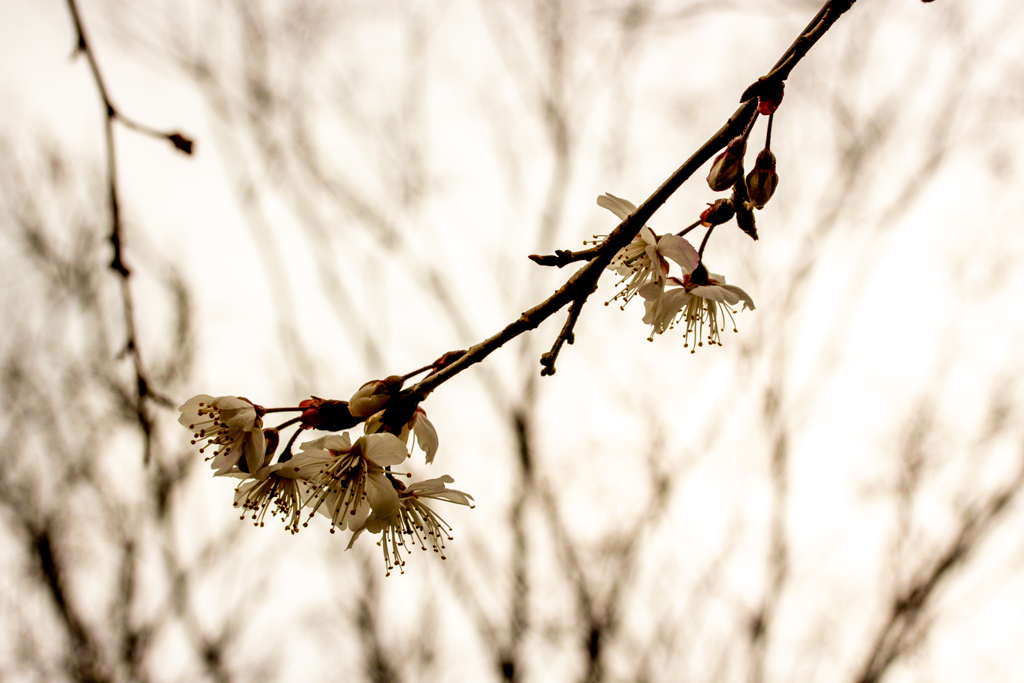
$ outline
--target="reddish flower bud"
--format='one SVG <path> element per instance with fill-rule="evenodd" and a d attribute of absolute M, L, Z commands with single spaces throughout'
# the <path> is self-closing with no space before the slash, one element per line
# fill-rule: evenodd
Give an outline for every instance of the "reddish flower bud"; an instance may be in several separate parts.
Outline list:
<path fill-rule="evenodd" d="M 747 190 L 750 200 L 750 204 L 756 208 L 760 209 L 769 201 L 776 189 L 778 181 L 778 175 L 775 169 L 776 161 L 774 154 L 767 149 L 763 149 L 757 156 L 754 168 L 747 176 L 746 181 Z"/>
<path fill-rule="evenodd" d="M 728 190 L 743 173 L 743 156 L 745 151 L 746 141 L 745 137 L 739 136 L 729 142 L 725 149 L 714 161 L 707 177 L 707 181 L 711 189 L 716 192 Z"/>
<path fill-rule="evenodd" d="M 432 371 L 435 372 L 440 370 L 460 359 L 466 354 L 466 350 L 458 350 L 445 353 L 432 364 Z"/>
<path fill-rule="evenodd" d="M 765 116 L 773 114 L 778 108 L 784 96 L 784 81 L 779 80 L 764 81 L 759 97 L 757 109 L 760 114 Z"/>
<path fill-rule="evenodd" d="M 304 428 L 326 431 L 342 431 L 358 425 L 363 419 L 351 415 L 347 402 L 343 401 L 322 399 L 317 397 L 311 397 L 311 399 L 302 401 L 299 405 L 304 411 L 301 416 L 301 423 Z"/>
<path fill-rule="evenodd" d="M 720 199 L 715 202 L 708 205 L 709 208 L 704 211 L 700 216 L 701 225 L 705 227 L 709 227 L 725 223 L 733 218 L 735 211 L 731 199 Z"/>

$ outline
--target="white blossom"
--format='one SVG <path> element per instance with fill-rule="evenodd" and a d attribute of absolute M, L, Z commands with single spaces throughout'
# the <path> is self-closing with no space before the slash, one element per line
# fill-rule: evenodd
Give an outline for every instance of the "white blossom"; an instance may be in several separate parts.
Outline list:
<path fill-rule="evenodd" d="M 211 466 L 215 471 L 215 476 L 226 474 L 235 466 L 247 468 L 249 473 L 256 474 L 265 466 L 266 443 L 262 425 L 262 410 L 246 399 L 232 396 L 213 397 L 208 395 L 197 395 L 179 407 L 179 423 L 193 432 L 192 444 L 201 444 L 199 453 L 205 453 L 207 448 L 213 446 L 215 451 L 205 459 L 212 461 Z"/>
<path fill-rule="evenodd" d="M 669 259 L 677 263 L 684 274 L 693 270 L 698 264 L 698 253 L 685 238 L 672 234 L 658 235 L 646 224 L 629 244 L 622 248 L 611 260 L 608 269 L 615 270 L 622 278 L 618 284 L 623 286 L 611 300 L 621 299 L 623 307 L 637 294 L 640 288 L 650 283 L 663 285 L 669 272 Z M 611 211 L 622 221 L 634 212 L 637 207 L 627 200 L 606 193 L 597 198 L 598 205 Z"/>
<path fill-rule="evenodd" d="M 708 272 L 701 266 L 694 274 L 694 278 L 685 274 L 683 279 L 669 278 L 667 283 L 677 286 L 668 288 L 651 283 L 641 289 L 640 294 L 645 300 L 645 315 L 642 322 L 652 325 L 652 333 L 648 339 L 652 341 L 654 334 L 660 334 L 685 320 L 684 348 L 690 346 L 692 335 L 691 353 L 695 352 L 697 346 L 703 346 L 706 325 L 708 345 L 721 345 L 720 334 L 727 316 L 736 332 L 733 306 L 743 303 L 741 310 L 756 309 L 753 300 L 744 290 L 734 285 L 726 284 L 724 276 Z"/>
<path fill-rule="evenodd" d="M 342 529 L 360 527 L 372 510 L 388 514 L 398 506 L 398 495 L 383 468 L 404 462 L 408 455 L 405 445 L 394 435 L 385 433 L 362 436 L 352 445 L 348 435 L 331 435 L 301 445 L 308 452 L 326 451 L 331 457 L 309 481 L 311 515 L 320 512 L 332 520 L 332 534 L 336 527 Z"/>
<path fill-rule="evenodd" d="M 445 486 L 455 481 L 448 474 L 437 478 L 418 482 L 401 491 L 396 508 L 390 512 L 374 510 L 359 527 L 352 527 L 354 533 L 348 545 L 350 549 L 363 531 L 382 534 L 378 545 L 382 547 L 388 576 L 395 566 L 403 573 L 405 562 L 402 553 L 408 554 L 410 550 L 407 538 L 412 539 L 425 551 L 429 546 L 444 559 L 445 539 L 452 540 L 450 525 L 425 503 L 425 499 L 434 499 L 472 507 L 472 496 L 461 491 L 449 489 Z"/>
<path fill-rule="evenodd" d="M 266 476 L 261 479 L 248 479 L 239 484 L 235 491 L 234 505 L 252 513 L 252 519 L 257 526 L 264 526 L 264 518 L 268 508 L 273 516 L 280 514 L 287 530 L 298 533 L 301 511 L 311 493 L 309 482 L 334 457 L 329 450 L 311 449 L 294 454 L 289 460 L 266 467 Z M 245 511 L 240 518 L 245 519 Z"/>

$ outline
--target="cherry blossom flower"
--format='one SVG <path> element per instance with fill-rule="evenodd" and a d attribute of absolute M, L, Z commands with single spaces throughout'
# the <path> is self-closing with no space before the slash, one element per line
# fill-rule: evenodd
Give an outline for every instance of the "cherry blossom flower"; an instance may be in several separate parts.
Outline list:
<path fill-rule="evenodd" d="M 645 314 L 643 318 L 643 323 L 652 325 L 652 332 L 648 340 L 653 341 L 654 334 L 661 334 L 673 327 L 682 309 L 691 295 L 681 286 L 667 288 L 650 283 L 640 290 L 641 297 L 645 299 Z M 681 285 L 682 281 L 675 278 L 669 278 L 668 284 Z"/>
<path fill-rule="evenodd" d="M 425 454 L 425 463 L 431 464 L 438 448 L 439 442 L 436 430 L 421 407 L 417 407 L 413 415 L 403 428 L 399 438 L 411 447 L 416 444 Z M 379 433 L 383 428 L 383 411 L 366 420 L 364 429 L 366 434 Z"/>
<path fill-rule="evenodd" d="M 197 395 L 179 407 L 179 423 L 193 432 L 192 444 L 202 444 L 199 450 L 202 454 L 212 445 L 216 450 L 205 459 L 212 461 L 211 466 L 215 471 L 215 476 L 225 474 L 234 467 L 245 468 L 254 475 L 265 466 L 266 442 L 262 425 L 263 409 L 244 398 L 228 396 L 214 397 L 207 395 Z"/>
<path fill-rule="evenodd" d="M 724 329 L 724 321 L 727 315 L 736 333 L 733 306 L 742 303 L 742 310 L 756 309 L 753 300 L 744 290 L 734 285 L 726 284 L 724 276 L 710 273 L 701 265 L 690 274 L 684 275 L 683 279 L 669 278 L 668 283 L 677 286 L 669 288 L 658 287 L 652 283 L 641 290 L 640 294 L 645 300 L 645 315 L 642 322 L 652 325 L 652 331 L 649 341 L 653 341 L 654 334 L 660 334 L 685 320 L 684 348 L 690 346 L 691 336 L 694 345 L 690 353 L 695 352 L 697 346 L 703 346 L 706 324 L 708 345 L 721 345 L 720 331 Z"/>
<path fill-rule="evenodd" d="M 622 248 L 611 260 L 608 269 L 615 270 L 622 278 L 617 284 L 624 286 L 611 300 L 621 299 L 623 308 L 637 294 L 640 288 L 649 283 L 663 285 L 670 269 L 668 259 L 676 262 L 685 274 L 691 271 L 698 265 L 698 253 L 685 238 L 672 234 L 658 236 L 651 228 L 645 225 L 629 244 Z M 614 213 L 622 221 L 636 211 L 636 205 L 607 193 L 597 198 L 598 205 Z"/>
<path fill-rule="evenodd" d="M 395 435 L 384 433 L 362 436 L 352 445 L 347 434 L 327 436 L 302 444 L 301 448 L 312 456 L 324 457 L 323 451 L 331 456 L 317 473 L 309 479 L 311 515 L 320 512 L 331 519 L 333 534 L 336 527 L 342 529 L 360 526 L 372 511 L 378 511 L 382 514 L 390 514 L 398 504 L 398 496 L 383 467 L 404 463 L 408 455 L 405 445 Z"/>
<path fill-rule="evenodd" d="M 295 454 L 288 460 L 267 467 L 265 478 L 249 479 L 239 484 L 235 491 L 234 506 L 252 512 L 252 519 L 257 526 L 264 527 L 264 518 L 268 508 L 273 517 L 280 513 L 286 529 L 298 534 L 301 510 L 311 494 L 309 480 L 321 471 L 334 456 L 330 451 L 322 449 L 310 449 Z M 240 518 L 245 519 L 245 511 Z"/>
<path fill-rule="evenodd" d="M 438 478 L 418 482 L 399 492 L 398 504 L 391 512 L 374 510 L 359 527 L 353 527 L 353 535 L 347 547 L 351 547 L 363 531 L 382 534 L 378 544 L 383 550 L 387 574 L 396 566 L 403 574 L 405 562 L 401 554 L 410 552 L 407 537 L 412 538 L 425 551 L 429 546 L 444 559 L 444 539 L 452 540 L 450 525 L 425 503 L 425 499 L 433 499 L 473 507 L 472 496 L 461 491 L 449 489 L 445 486 L 455 481 L 450 475 L 444 475 Z M 398 488 L 402 486 L 400 482 L 393 481 Z"/>

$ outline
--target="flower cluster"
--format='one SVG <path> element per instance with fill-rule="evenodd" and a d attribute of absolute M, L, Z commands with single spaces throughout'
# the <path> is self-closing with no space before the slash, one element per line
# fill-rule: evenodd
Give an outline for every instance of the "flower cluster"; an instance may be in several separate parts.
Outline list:
<path fill-rule="evenodd" d="M 412 414 L 396 426 L 385 410 L 397 404 L 403 378 L 394 377 L 364 384 L 349 401 L 333 401 L 314 397 L 293 408 L 264 408 L 244 398 L 198 395 L 181 406 L 179 422 L 193 432 L 193 444 L 200 445 L 200 453 L 215 449 L 208 456 L 216 475 L 242 479 L 235 489 L 234 504 L 262 528 L 268 511 L 272 517 L 280 516 L 287 530 L 296 534 L 319 513 L 330 520 L 332 534 L 337 529 L 352 531 L 349 548 L 363 532 L 380 535 L 388 575 L 395 566 L 403 572 L 410 541 L 425 550 L 429 546 L 443 558 L 444 538 L 451 540 L 449 525 L 425 501 L 431 499 L 473 507 L 469 494 L 446 487 L 455 480 L 446 475 L 406 486 L 398 477 L 409 477 L 391 469 L 405 463 L 413 446 L 422 451 L 428 464 L 432 462 L 438 449 L 437 432 L 418 404 L 400 415 Z M 297 453 L 291 450 L 296 438 L 307 429 L 332 430 L 348 429 L 362 422 L 365 433 L 353 441 L 348 433 L 328 434 L 300 444 Z M 270 412 L 300 411 L 301 415 L 272 428 L 263 428 L 263 418 Z M 280 430 L 295 424 L 296 431 L 275 463 L 274 458 Z"/>
<path fill-rule="evenodd" d="M 691 353 L 706 340 L 709 345 L 721 345 L 720 333 L 727 317 L 736 332 L 733 306 L 742 303 L 744 309 L 755 309 L 753 301 L 745 291 L 734 285 L 726 285 L 724 276 L 709 273 L 701 261 L 700 253 L 680 234 L 657 235 L 652 229 L 645 225 L 631 243 L 619 251 L 608 266 L 622 277 L 618 284 L 622 287 L 611 300 L 622 299 L 624 307 L 637 294 L 645 301 L 644 323 L 652 325 L 651 342 L 654 336 L 685 322 L 684 346 L 689 347 L 692 341 Z M 700 220 L 694 226 L 703 225 L 710 230 L 733 217 L 734 211 L 730 200 L 718 200 L 702 213 Z M 611 211 L 622 221 L 636 210 L 636 206 L 624 199 L 605 194 L 597 198 L 598 205 Z M 670 276 L 669 258 L 678 265 L 681 272 L 679 277 Z"/>

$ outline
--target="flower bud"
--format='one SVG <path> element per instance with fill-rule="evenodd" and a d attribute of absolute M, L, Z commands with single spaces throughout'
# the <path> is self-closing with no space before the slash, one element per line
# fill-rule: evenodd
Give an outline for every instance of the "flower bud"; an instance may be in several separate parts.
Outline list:
<path fill-rule="evenodd" d="M 322 399 L 315 396 L 303 401 L 298 406 L 304 409 L 301 418 L 301 425 L 307 429 L 316 429 L 324 431 L 341 431 L 353 427 L 361 422 L 361 418 L 353 416 L 349 411 L 348 403 L 344 401 Z"/>
<path fill-rule="evenodd" d="M 392 392 L 401 388 L 402 379 L 396 376 L 392 376 L 381 380 L 373 380 L 362 385 L 352 397 L 349 402 L 348 408 L 350 413 L 356 417 L 367 417 L 376 413 L 383 409 L 391 398 Z"/>
<path fill-rule="evenodd" d="M 720 199 L 715 202 L 708 205 L 709 208 L 704 211 L 700 216 L 701 225 L 705 227 L 709 227 L 725 223 L 731 219 L 735 212 L 731 199 Z"/>
<path fill-rule="evenodd" d="M 780 80 L 769 80 L 764 82 L 758 100 L 757 111 L 762 115 L 771 115 L 777 110 L 784 96 L 784 81 Z"/>
<path fill-rule="evenodd" d="M 776 160 L 774 154 L 767 149 L 763 149 L 757 156 L 754 168 L 747 176 L 746 181 L 747 190 L 750 200 L 750 204 L 756 208 L 760 209 L 769 201 L 776 189 L 778 181 L 778 175 L 776 171 Z"/>
<path fill-rule="evenodd" d="M 462 358 L 466 354 L 466 350 L 458 350 L 445 353 L 432 364 L 431 371 L 436 372 L 444 368 Z"/>
<path fill-rule="evenodd" d="M 707 178 L 707 182 L 712 190 L 717 192 L 726 190 L 734 184 L 737 178 L 741 177 L 743 172 L 743 156 L 745 151 L 746 141 L 745 137 L 739 136 L 728 143 L 724 151 L 716 157 Z"/>

